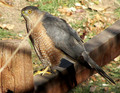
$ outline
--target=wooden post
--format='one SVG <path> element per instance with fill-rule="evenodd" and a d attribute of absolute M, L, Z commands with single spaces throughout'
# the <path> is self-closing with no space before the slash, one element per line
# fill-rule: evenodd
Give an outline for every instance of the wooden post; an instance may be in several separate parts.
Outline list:
<path fill-rule="evenodd" d="M 31 50 L 29 44 L 28 42 L 27 44 L 27 40 L 22 46 L 20 49 L 12 59 L 11 61 L 3 71 L 4 72 L 0 73 L 0 93 L 10 93 L 8 92 L 12 93 L 10 92 L 19 93 L 29 93 L 33 91 L 33 74 L 31 56 Z M 1 68 L 10 57 L 15 50 L 18 46 L 20 44 L 20 40 L 1 40 L 0 43 L 0 66 Z"/>
<path fill-rule="evenodd" d="M 48 77 L 44 77 L 37 75 L 34 78 L 35 89 L 35 93 L 65 93 L 74 87 L 82 82 L 83 82 L 87 79 L 92 75 L 94 74 L 94 70 L 88 69 L 84 67 L 77 63 L 73 64 L 68 61 L 63 59 L 63 60 L 61 61 L 63 65 L 64 63 L 65 68 L 60 71 L 57 75 L 52 75 Z M 104 31 L 97 35 L 86 43 L 84 44 L 86 49 L 91 57 L 98 65 L 103 66 L 110 62 L 112 60 L 120 54 L 120 20 L 113 24 L 113 25 L 109 27 Z"/>

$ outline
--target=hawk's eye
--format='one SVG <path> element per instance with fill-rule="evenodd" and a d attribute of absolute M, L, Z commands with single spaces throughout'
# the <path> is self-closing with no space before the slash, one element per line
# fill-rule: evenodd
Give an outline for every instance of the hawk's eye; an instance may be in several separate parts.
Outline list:
<path fill-rule="evenodd" d="M 32 12 L 32 10 L 28 10 L 28 13 L 31 14 Z"/>

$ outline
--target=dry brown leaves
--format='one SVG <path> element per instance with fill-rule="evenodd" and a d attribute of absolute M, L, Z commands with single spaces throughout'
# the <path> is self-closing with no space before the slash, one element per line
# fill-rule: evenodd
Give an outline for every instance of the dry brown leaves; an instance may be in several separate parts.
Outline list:
<path fill-rule="evenodd" d="M 96 34 L 100 33 L 102 31 L 110 25 L 114 23 L 117 19 L 116 20 L 114 13 L 114 9 L 117 7 L 112 5 L 110 1 L 110 4 L 108 4 L 109 2 L 105 4 L 106 3 L 100 2 L 94 2 L 94 0 L 90 2 L 82 0 L 83 1 L 73 4 L 76 6 L 72 7 L 66 7 L 66 6 L 64 7 L 60 6 L 58 10 L 60 12 L 64 19 L 66 19 L 68 23 L 72 23 L 71 22 L 74 24 L 80 25 L 80 21 L 84 20 L 83 19 L 87 21 L 83 22 L 83 23 L 82 27 L 85 29 L 81 29 L 81 26 L 78 26 L 78 28 L 72 27 L 76 29 L 78 33 L 82 33 L 83 36 L 80 37 L 84 38 L 87 33 L 92 33 L 92 32 Z M 104 0 L 100 0 L 102 1 Z M 113 1 L 112 3 L 114 3 Z M 92 16 L 91 14 L 92 12 Z"/>
<path fill-rule="evenodd" d="M 13 0 L 0 0 L 0 4 L 1 4 L 5 6 L 12 7 L 13 5 Z"/>

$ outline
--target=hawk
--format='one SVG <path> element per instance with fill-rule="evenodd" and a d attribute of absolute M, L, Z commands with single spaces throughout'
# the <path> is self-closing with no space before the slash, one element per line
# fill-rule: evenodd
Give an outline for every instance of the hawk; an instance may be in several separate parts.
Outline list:
<path fill-rule="evenodd" d="M 26 22 L 26 26 L 28 34 L 31 30 L 31 29 L 33 30 L 31 33 L 29 37 L 40 60 L 45 64 L 49 66 L 57 66 L 60 64 L 60 60 L 66 56 L 76 62 L 81 62 L 81 58 L 83 58 L 91 68 L 93 68 L 102 76 L 107 80 L 112 83 L 115 84 L 115 82 L 99 67 L 90 57 L 86 51 L 82 41 L 80 37 L 78 35 L 75 30 L 73 30 L 65 20 L 54 16 L 46 12 L 42 11 L 40 11 L 37 7 L 31 6 L 27 6 L 21 10 L 21 13 L 24 18 Z"/>

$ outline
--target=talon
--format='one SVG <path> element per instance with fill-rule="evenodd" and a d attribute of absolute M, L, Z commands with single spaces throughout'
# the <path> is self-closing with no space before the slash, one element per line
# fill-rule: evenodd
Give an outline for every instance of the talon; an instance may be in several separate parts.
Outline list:
<path fill-rule="evenodd" d="M 51 74 L 51 72 L 47 72 L 49 68 L 49 66 L 48 66 L 42 71 L 37 71 L 34 75 L 34 76 L 38 74 L 42 75 L 42 76 L 46 74 Z"/>

